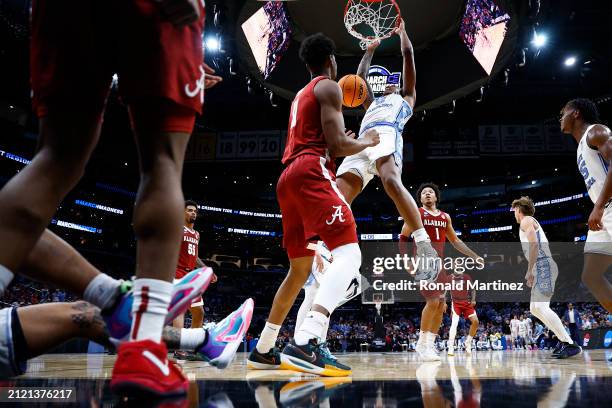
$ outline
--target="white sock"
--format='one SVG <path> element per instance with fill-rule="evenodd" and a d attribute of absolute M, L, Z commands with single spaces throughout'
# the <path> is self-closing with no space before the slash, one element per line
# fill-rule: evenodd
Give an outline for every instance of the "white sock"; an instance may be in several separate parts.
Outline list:
<path fill-rule="evenodd" d="M 298 312 L 294 331 L 294 335 L 298 331 L 306 316 L 312 307 L 313 302 L 316 294 L 318 290 L 318 283 L 314 283 L 304 289 L 304 299 L 300 306 Z"/>
<path fill-rule="evenodd" d="M 426 228 L 422 228 L 415 230 L 412 234 L 413 240 L 417 243 L 419 242 L 430 241 L 430 238 L 425 229 Z"/>
<path fill-rule="evenodd" d="M 273 323 L 266 322 L 265 326 L 261 334 L 256 347 L 257 351 L 261 353 L 266 353 L 270 351 L 274 346 L 276 342 L 281 326 Z"/>
<path fill-rule="evenodd" d="M 426 343 L 426 332 L 422 331 L 424 330 L 419 330 L 419 334 L 417 342 L 417 347 L 422 346 L 424 346 Z"/>
<path fill-rule="evenodd" d="M 182 350 L 194 350 L 205 342 L 207 334 L 206 330 L 199 328 L 194 329 L 181 329 L 180 340 L 180 344 L 179 348 Z"/>
<path fill-rule="evenodd" d="M 118 289 L 121 283 L 120 281 L 112 278 L 105 274 L 101 273 L 89 282 L 83 294 L 83 299 L 88 302 L 98 307 L 103 310 L 110 308 L 115 304 L 117 297 L 119 293 Z"/>
<path fill-rule="evenodd" d="M 322 313 L 314 311 L 310 311 L 307 315 L 299 330 L 294 337 L 294 340 L 297 345 L 305 345 L 312 339 L 317 339 L 318 342 L 322 335 L 324 328 L 330 319 Z"/>
<path fill-rule="evenodd" d="M 7 268 L 2 265 L 0 265 L 0 296 L 2 296 L 14 277 L 14 274 Z"/>
<path fill-rule="evenodd" d="M 530 309 L 531 313 L 541 320 L 557 337 L 560 341 L 572 344 L 574 343 L 570 335 L 566 332 L 562 323 L 559 317 L 550 307 L 549 302 L 532 302 L 530 305 Z"/>
<path fill-rule="evenodd" d="M 330 318 L 328 318 L 322 330 L 321 339 L 322 342 L 326 342 L 327 340 L 327 335 L 329 327 L 330 322 Z"/>
<path fill-rule="evenodd" d="M 426 332 L 426 339 L 427 343 L 426 343 L 428 347 L 435 348 L 435 340 L 437 336 L 437 334 L 432 332 Z"/>
<path fill-rule="evenodd" d="M 135 280 L 133 288 L 134 298 L 132 310 L 133 316 L 131 335 L 131 340 L 135 341 L 148 339 L 158 343 L 161 342 L 162 331 L 165 324 L 165 320 L 167 315 L 173 289 L 173 283 L 155 279 L 142 278 Z"/>
<path fill-rule="evenodd" d="M 466 339 L 466 348 L 470 347 L 471 349 L 471 346 L 473 338 L 472 336 L 468 335 Z"/>
<path fill-rule="evenodd" d="M 330 315 L 337 307 L 341 300 L 345 298 L 346 294 L 346 290 L 355 276 L 359 271 L 361 263 L 361 252 L 358 244 L 352 243 L 335 248 L 332 252 L 333 260 L 321 280 L 320 286 L 312 304 L 322 306 Z"/>

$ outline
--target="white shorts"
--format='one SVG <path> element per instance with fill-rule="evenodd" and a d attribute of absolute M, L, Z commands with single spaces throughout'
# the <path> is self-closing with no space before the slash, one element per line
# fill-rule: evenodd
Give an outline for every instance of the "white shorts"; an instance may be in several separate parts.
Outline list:
<path fill-rule="evenodd" d="M 374 176 L 378 176 L 378 172 L 376 166 L 376 160 L 393 154 L 396 165 L 401 169 L 403 157 L 403 141 L 402 134 L 398 132 L 395 128 L 388 126 L 378 126 L 373 128 L 378 131 L 380 138 L 380 143 L 375 146 L 366 148 L 362 152 L 346 157 L 337 170 L 336 175 L 337 177 L 346 172 L 350 172 L 359 176 L 362 180 L 362 191 L 366 187 L 369 182 Z"/>
<path fill-rule="evenodd" d="M 597 254 L 608 255 L 612 256 L 612 207 L 609 203 L 605 211 L 602 219 L 603 229 L 599 231 L 595 231 L 589 230 L 587 236 L 584 252 Z"/>

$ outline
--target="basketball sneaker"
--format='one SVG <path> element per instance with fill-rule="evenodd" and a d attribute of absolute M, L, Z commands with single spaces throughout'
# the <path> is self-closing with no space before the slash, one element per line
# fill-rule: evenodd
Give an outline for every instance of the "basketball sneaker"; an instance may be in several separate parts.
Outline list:
<path fill-rule="evenodd" d="M 454 353 L 454 345 L 448 345 L 448 353 L 447 351 L 448 356 L 452 356 L 456 355 Z"/>
<path fill-rule="evenodd" d="M 237 309 L 220 322 L 216 324 L 214 328 L 208 331 L 207 338 L 203 345 L 199 346 L 195 351 L 196 356 L 216 367 L 222 369 L 227 367 L 233 359 L 250 325 L 254 307 L 253 299 L 249 298 Z"/>
<path fill-rule="evenodd" d="M 415 276 L 415 281 L 421 281 L 432 282 L 436 280 L 442 268 L 442 263 L 438 254 L 429 241 L 423 241 L 416 244 L 417 248 L 416 252 L 416 256 L 419 261 L 418 267 Z"/>
<path fill-rule="evenodd" d="M 552 357 L 556 358 L 558 355 L 563 346 L 563 343 L 560 341 L 558 341 L 551 354 L 551 358 Z"/>
<path fill-rule="evenodd" d="M 320 350 L 323 355 L 328 358 L 337 362 L 338 358 L 332 354 L 328 347 L 327 342 L 323 342 L 320 346 Z"/>
<path fill-rule="evenodd" d="M 466 353 L 468 354 L 472 354 L 472 340 L 466 340 L 465 345 Z"/>
<path fill-rule="evenodd" d="M 563 345 L 556 357 L 559 359 L 565 359 L 576 355 L 581 353 L 582 350 L 580 346 L 574 343 L 563 343 Z"/>
<path fill-rule="evenodd" d="M 167 358 L 168 353 L 165 343 L 159 343 L 146 339 L 145 340 L 125 342 L 119 345 L 118 356 L 112 371 L 112 377 L 110 385 L 111 391 L 117 394 L 137 397 L 151 395 L 158 397 L 172 397 L 186 395 L 189 383 L 178 366 Z"/>
<path fill-rule="evenodd" d="M 321 346 L 315 339 L 311 339 L 307 344 L 302 346 L 297 345 L 293 339 L 284 349 L 281 354 L 281 361 L 284 368 L 296 371 L 332 377 L 339 377 L 350 376 L 352 373 L 351 368 L 342 364 L 336 360 L 333 360 L 325 356 L 321 350 Z"/>
<path fill-rule="evenodd" d="M 196 298 L 202 294 L 208 288 L 213 276 L 213 270 L 207 266 L 190 272 L 177 282 L 174 285 L 172 296 L 165 324 L 169 324 L 190 307 L 192 299 Z M 132 321 L 132 314 L 133 294 L 131 281 L 123 281 L 119 288 L 120 292 L 120 296 L 115 306 L 108 311 L 102 313 L 103 318 L 109 331 L 110 339 L 115 345 L 126 340 L 130 332 Z"/>
<path fill-rule="evenodd" d="M 419 357 L 421 361 L 426 362 L 430 362 L 441 361 L 441 357 L 440 356 L 433 347 L 428 346 L 424 346 L 421 348 L 416 347 L 418 348 L 416 350 Z"/>
<path fill-rule="evenodd" d="M 252 369 L 264 370 L 268 370 L 279 369 L 281 366 L 281 359 L 279 350 L 277 348 L 273 348 L 266 353 L 260 353 L 255 346 L 249 355 L 247 362 L 247 368 Z"/>

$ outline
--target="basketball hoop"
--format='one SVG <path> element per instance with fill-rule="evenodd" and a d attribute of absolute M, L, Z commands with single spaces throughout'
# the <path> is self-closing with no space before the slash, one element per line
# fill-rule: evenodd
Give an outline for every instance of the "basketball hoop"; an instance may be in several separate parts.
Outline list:
<path fill-rule="evenodd" d="M 399 7 L 394 0 L 349 0 L 346 6 L 344 14 L 344 23 L 349 33 L 360 40 L 360 46 L 364 51 L 370 43 L 390 37 L 399 25 L 401 16 Z"/>

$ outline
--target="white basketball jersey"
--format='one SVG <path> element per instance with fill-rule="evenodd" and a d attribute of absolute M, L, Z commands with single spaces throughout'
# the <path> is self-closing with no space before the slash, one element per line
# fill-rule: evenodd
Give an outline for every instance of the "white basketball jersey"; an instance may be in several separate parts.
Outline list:
<path fill-rule="evenodd" d="M 578 169 L 584 179 L 589 196 L 594 204 L 597 201 L 601 192 L 608 172 L 609 164 L 601 155 L 598 150 L 590 148 L 587 142 L 588 132 L 596 125 L 591 125 L 586 130 L 578 145 L 577 152 L 577 161 Z"/>
<path fill-rule="evenodd" d="M 393 127 L 401 134 L 405 125 L 413 113 L 412 109 L 402 96 L 394 93 L 376 98 L 369 107 L 363 119 L 359 133 L 360 137 L 366 131 L 374 127 L 381 126 Z"/>
<path fill-rule="evenodd" d="M 552 257 L 549 246 L 547 237 L 540 223 L 534 218 L 537 224 L 536 233 L 537 240 L 538 244 L 538 258 L 547 257 Z M 522 248 L 526 258 L 529 259 L 529 250 L 530 246 L 526 232 L 519 228 L 519 234 L 520 240 L 522 244 Z"/>

